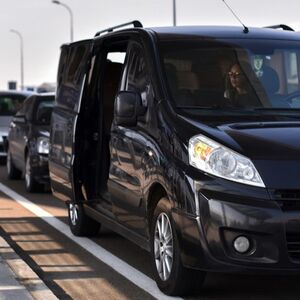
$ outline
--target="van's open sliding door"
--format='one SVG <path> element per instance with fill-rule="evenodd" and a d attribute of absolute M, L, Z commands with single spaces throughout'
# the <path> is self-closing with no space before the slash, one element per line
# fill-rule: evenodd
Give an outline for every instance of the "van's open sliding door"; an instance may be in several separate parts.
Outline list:
<path fill-rule="evenodd" d="M 52 189 L 55 194 L 60 198 L 66 200 L 72 200 L 74 188 L 72 190 L 73 180 L 74 150 L 75 134 L 77 120 L 80 109 L 82 95 L 85 83 L 86 74 L 88 70 L 92 44 L 92 39 L 79 42 L 70 45 L 66 45 L 62 47 L 58 73 L 57 83 L 56 104 L 52 115 L 50 141 L 49 166 Z"/>

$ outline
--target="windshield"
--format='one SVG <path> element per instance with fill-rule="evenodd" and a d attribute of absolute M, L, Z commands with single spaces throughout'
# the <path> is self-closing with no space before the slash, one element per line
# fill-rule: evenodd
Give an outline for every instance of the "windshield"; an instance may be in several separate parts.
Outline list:
<path fill-rule="evenodd" d="M 13 115 L 21 108 L 26 96 L 18 95 L 11 95 L 7 94 L 9 95 L 0 95 L 0 116 L 11 116 Z"/>
<path fill-rule="evenodd" d="M 178 109 L 190 113 L 215 114 L 216 112 L 224 114 L 258 112 L 279 114 L 294 113 L 300 109 L 300 82 L 299 78 L 300 56 L 300 42 L 277 40 L 260 40 L 254 39 L 213 41 L 189 40 L 182 39 L 174 41 L 161 41 L 160 50 L 169 91 L 174 104 Z"/>

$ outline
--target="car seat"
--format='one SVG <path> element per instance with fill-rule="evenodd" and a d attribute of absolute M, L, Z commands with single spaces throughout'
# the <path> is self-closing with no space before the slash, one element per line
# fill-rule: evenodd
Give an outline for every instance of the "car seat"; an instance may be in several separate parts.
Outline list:
<path fill-rule="evenodd" d="M 197 74 L 199 82 L 199 88 L 196 92 L 197 100 L 197 106 L 209 107 L 220 106 L 224 106 L 226 102 L 224 98 L 224 80 L 221 69 L 217 64 L 211 63 L 206 64 L 196 65 L 193 66 L 193 71 Z"/>
<path fill-rule="evenodd" d="M 267 95 L 269 100 L 274 107 L 289 107 L 288 103 L 284 101 L 284 99 L 282 95 L 278 94 L 278 91 L 280 87 L 280 82 L 279 77 L 277 73 L 273 68 L 269 66 L 265 66 L 263 69 L 263 75 L 259 78 L 262 85 Z"/>

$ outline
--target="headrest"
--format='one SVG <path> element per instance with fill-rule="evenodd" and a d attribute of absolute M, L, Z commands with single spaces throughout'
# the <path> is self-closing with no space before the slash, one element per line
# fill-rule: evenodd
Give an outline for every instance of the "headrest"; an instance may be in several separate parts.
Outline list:
<path fill-rule="evenodd" d="M 165 69 L 167 77 L 167 80 L 171 90 L 176 90 L 178 87 L 178 83 L 177 70 L 175 66 L 169 63 L 166 63 L 165 65 Z"/>
<path fill-rule="evenodd" d="M 263 74 L 261 78 L 260 76 L 260 80 L 263 86 L 268 94 L 272 94 L 276 93 L 279 89 L 280 86 L 279 77 L 275 70 L 272 68 L 268 66 L 265 66 L 263 70 Z"/>

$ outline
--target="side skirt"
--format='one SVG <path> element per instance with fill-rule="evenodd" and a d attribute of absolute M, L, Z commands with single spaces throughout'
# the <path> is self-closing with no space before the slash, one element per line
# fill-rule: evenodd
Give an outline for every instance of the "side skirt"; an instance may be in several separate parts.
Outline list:
<path fill-rule="evenodd" d="M 85 213 L 90 217 L 95 220 L 124 237 L 129 240 L 136 244 L 145 250 L 149 252 L 150 252 L 150 247 L 149 240 L 139 235 L 120 224 L 111 218 L 96 210 L 86 204 L 83 204 Z"/>

